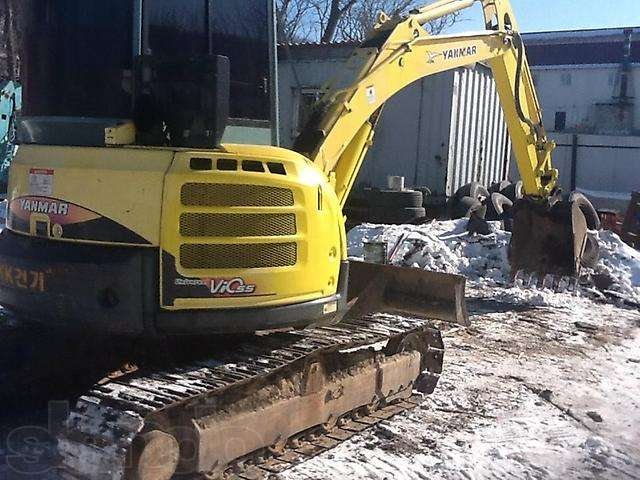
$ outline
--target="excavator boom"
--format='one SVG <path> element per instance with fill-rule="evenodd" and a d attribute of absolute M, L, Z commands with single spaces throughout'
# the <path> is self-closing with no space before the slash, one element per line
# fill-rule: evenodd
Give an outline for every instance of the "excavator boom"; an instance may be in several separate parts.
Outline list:
<path fill-rule="evenodd" d="M 554 208 L 557 199 L 559 171 L 553 167 L 551 157 L 556 144 L 548 138 L 542 123 L 542 114 L 526 57 L 525 49 L 510 3 L 505 0 L 482 0 L 486 30 L 458 35 L 430 35 L 423 26 L 427 21 L 470 7 L 476 0 L 443 0 L 416 10 L 405 19 L 392 19 L 382 14 L 374 31 L 352 55 L 364 66 L 349 87 L 327 91 L 296 143 L 295 149 L 310 157 L 333 181 L 339 201 L 344 206 L 369 147 L 373 141 L 375 126 L 385 102 L 402 89 L 421 78 L 479 62 L 486 62 L 491 67 L 504 112 L 518 168 L 522 179 L 525 198 L 514 209 L 515 220 L 510 255 L 514 272 L 523 269 L 536 271 L 542 274 L 574 274 L 578 271 L 586 234 L 579 212 L 565 205 Z M 549 254 L 552 250 L 563 254 Z"/>

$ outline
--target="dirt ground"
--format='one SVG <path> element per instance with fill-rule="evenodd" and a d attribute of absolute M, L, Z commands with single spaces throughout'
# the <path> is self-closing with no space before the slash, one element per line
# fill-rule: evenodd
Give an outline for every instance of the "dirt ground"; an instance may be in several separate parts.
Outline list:
<path fill-rule="evenodd" d="M 632 479 L 640 477 L 640 312 L 559 293 L 555 307 L 495 301 L 503 296 L 496 289 L 471 290 L 472 327 L 468 329 L 445 327 L 446 352 L 444 373 L 437 390 L 416 410 L 396 417 L 318 457 L 281 475 L 282 480 L 351 478 L 358 479 L 487 479 L 494 478 L 555 479 Z M 10 418 L 0 430 L 2 434 L 0 479 L 37 478 L 55 479 L 55 446 L 49 431 L 46 412 L 23 412 L 19 418 Z"/>

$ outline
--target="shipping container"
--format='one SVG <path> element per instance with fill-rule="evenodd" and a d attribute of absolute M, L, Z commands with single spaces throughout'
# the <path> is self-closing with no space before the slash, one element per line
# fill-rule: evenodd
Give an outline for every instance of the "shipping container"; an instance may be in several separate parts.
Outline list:
<path fill-rule="evenodd" d="M 407 187 L 427 187 L 431 190 L 434 203 L 441 203 L 461 186 L 472 181 L 480 181 L 485 185 L 508 178 L 511 146 L 502 110 L 490 69 L 484 65 L 477 65 L 437 74 L 416 82 L 394 96 L 386 105 L 382 119 L 377 129 L 374 144 L 369 152 L 356 182 L 357 188 L 369 187 L 386 188 L 388 176 L 405 176 Z M 332 78 L 340 76 L 336 86 L 344 86 L 357 70 L 357 66 L 345 67 L 353 45 L 340 44 L 335 46 L 321 45 L 293 45 L 280 47 L 280 90 L 281 136 L 284 146 L 290 146 L 304 123 L 313 104 L 319 97 L 323 85 Z"/>

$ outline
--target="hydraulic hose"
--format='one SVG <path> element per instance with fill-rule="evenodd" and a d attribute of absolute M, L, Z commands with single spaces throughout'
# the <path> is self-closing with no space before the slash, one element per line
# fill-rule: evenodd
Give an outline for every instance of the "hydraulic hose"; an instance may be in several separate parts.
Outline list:
<path fill-rule="evenodd" d="M 522 102 L 520 94 L 520 90 L 522 79 L 522 75 L 524 64 L 524 45 L 521 36 L 518 32 L 514 32 L 514 44 L 517 50 L 517 61 L 515 85 L 515 100 L 517 113 L 521 121 L 529 126 L 535 134 L 538 141 L 541 139 L 540 124 L 535 123 L 525 115 L 522 105 Z"/>

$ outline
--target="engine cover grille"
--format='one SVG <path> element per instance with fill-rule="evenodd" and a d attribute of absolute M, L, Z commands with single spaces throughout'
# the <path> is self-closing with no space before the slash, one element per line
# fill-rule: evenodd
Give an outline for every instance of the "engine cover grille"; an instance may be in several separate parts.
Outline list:
<path fill-rule="evenodd" d="M 251 206 L 256 207 L 285 207 L 294 205 L 294 197 L 291 189 L 258 185 L 232 184 L 194 183 L 187 183 L 182 186 L 181 193 L 181 203 L 186 206 L 223 207 Z"/>
<path fill-rule="evenodd" d="M 228 214 L 206 213 L 183 213 L 180 219 L 180 234 L 185 237 L 244 237 L 267 236 L 291 236 L 297 233 L 295 213 L 273 214 Z"/>
<path fill-rule="evenodd" d="M 183 267 L 191 269 L 222 269 L 245 268 L 268 268 L 294 266 L 297 261 L 297 246 L 295 242 L 285 243 L 235 244 L 183 244 L 180 248 L 180 260 Z"/>

